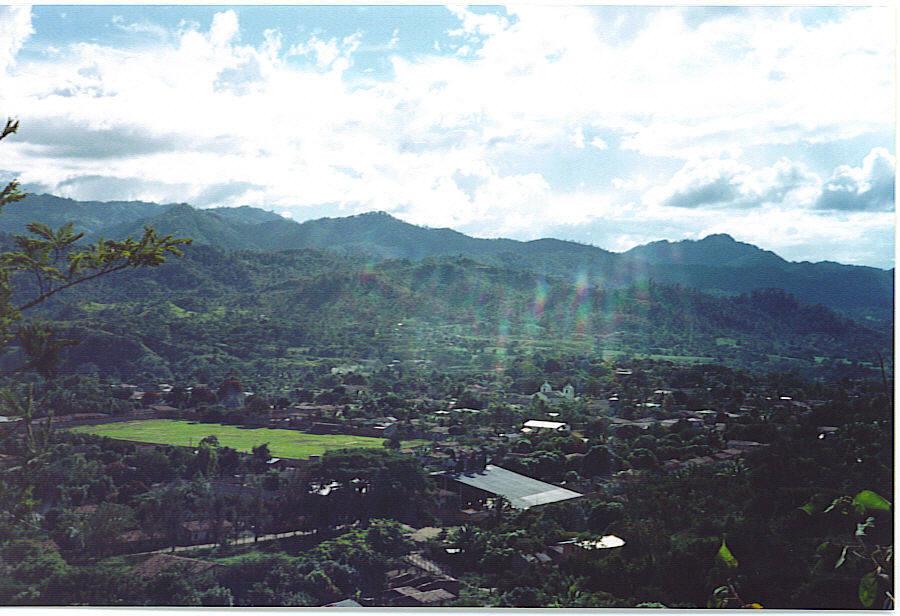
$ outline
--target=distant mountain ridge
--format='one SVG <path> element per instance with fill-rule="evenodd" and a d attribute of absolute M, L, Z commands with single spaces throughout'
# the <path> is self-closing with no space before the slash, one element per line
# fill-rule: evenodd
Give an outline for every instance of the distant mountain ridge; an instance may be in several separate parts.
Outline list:
<path fill-rule="evenodd" d="M 726 265 L 731 267 L 753 265 L 763 265 L 782 266 L 789 263 L 773 252 L 764 250 L 750 244 L 737 241 L 727 234 L 714 234 L 699 240 L 685 240 L 674 242 L 663 240 L 635 247 L 623 254 L 636 259 L 656 264 L 707 265 Z"/>
<path fill-rule="evenodd" d="M 192 237 L 195 242 L 230 250 L 280 251 L 302 249 L 314 249 L 375 260 L 400 259 L 419 261 L 432 257 L 461 256 L 486 264 L 572 281 L 579 277 L 600 288 L 619 288 L 647 280 L 679 285 L 718 295 L 736 295 L 766 288 L 781 288 L 808 303 L 818 303 L 857 318 L 891 321 L 893 313 L 893 270 L 830 263 L 789 262 L 774 253 L 718 233 L 699 240 L 657 241 L 618 254 L 593 246 L 549 238 L 530 241 L 474 238 L 450 229 L 425 228 L 406 223 L 380 211 L 339 218 L 324 218 L 297 223 L 269 211 L 252 207 L 197 209 L 185 204 L 162 205 L 140 202 L 81 202 L 45 195 L 35 195 L 5 208 L 0 218 L 0 232 L 21 232 L 29 221 L 36 220 L 56 226 L 71 221 L 90 238 L 135 236 L 147 224 L 162 232 Z"/>

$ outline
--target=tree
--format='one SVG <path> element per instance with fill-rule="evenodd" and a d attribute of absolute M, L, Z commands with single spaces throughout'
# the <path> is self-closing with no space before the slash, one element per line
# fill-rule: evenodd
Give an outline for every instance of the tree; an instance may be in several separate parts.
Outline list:
<path fill-rule="evenodd" d="M 219 451 L 219 461 L 218 459 L 220 473 L 224 475 L 234 475 L 237 471 L 240 465 L 240 456 L 237 450 L 226 446 L 221 448 Z"/>
<path fill-rule="evenodd" d="M 270 408 L 270 403 L 266 398 L 257 395 L 249 396 L 249 398 L 245 404 L 245 409 L 254 414 L 259 414 L 269 410 Z"/>
<path fill-rule="evenodd" d="M 70 223 L 55 230 L 42 223 L 32 223 L 27 226 L 29 235 L 19 235 L 14 237 L 16 250 L 0 254 L 0 342 L 5 346 L 18 337 L 34 367 L 41 367 L 34 363 L 42 359 L 42 355 L 58 349 L 52 339 L 39 340 L 39 336 L 16 326 L 25 311 L 38 305 L 67 288 L 125 269 L 143 267 L 155 267 L 161 265 L 169 255 L 182 256 L 181 246 L 189 244 L 191 240 L 159 235 L 153 228 L 146 227 L 141 239 L 101 240 L 92 244 L 79 244 L 85 233 L 74 231 L 74 225 Z M 26 194 L 20 190 L 18 182 L 13 179 L 0 192 L 0 208 L 25 198 Z M 23 299 L 14 293 L 14 279 L 26 275 L 35 281 L 36 292 Z M 17 132 L 20 123 L 9 118 L 0 134 L 0 141 Z"/>
<path fill-rule="evenodd" d="M 214 477 L 218 472 L 218 439 L 214 436 L 209 436 L 202 439 L 192 462 L 193 471 L 207 478 Z"/>
<path fill-rule="evenodd" d="M 62 350 L 78 341 L 57 338 L 50 326 L 37 321 L 23 322 L 23 314 L 66 289 L 125 269 L 160 266 L 169 255 L 182 256 L 182 246 L 189 244 L 190 240 L 157 233 L 152 227 L 146 227 L 140 239 L 100 240 L 91 244 L 80 243 L 85 233 L 75 231 L 72 222 L 54 230 L 41 222 L 27 225 L 28 235 L 14 235 L 14 250 L 0 253 L 0 354 L 13 343 L 21 349 L 26 361 L 16 372 L 32 371 L 49 380 L 55 375 Z M 17 414 L 23 418 L 26 434 L 30 434 L 34 407 L 33 399 L 24 404 L 15 402 L 18 392 L 3 397 L 2 408 L 7 414 Z M 15 179 L 0 190 L 0 212 L 4 206 L 23 200 L 26 196 Z M 9 118 L 0 133 L 0 141 L 17 132 L 20 123 Z"/>
<path fill-rule="evenodd" d="M 606 446 L 601 445 L 592 447 L 587 453 L 582 461 L 582 472 L 587 477 L 607 474 L 613 471 L 613 458 L 611 453 Z"/>
<path fill-rule="evenodd" d="M 654 453 L 648 449 L 644 448 L 639 448 L 632 451 L 629 457 L 629 461 L 633 468 L 640 470 L 650 469 L 658 466 L 658 461 Z"/>
<path fill-rule="evenodd" d="M 512 508 L 510 501 L 504 495 L 498 495 L 493 499 L 494 519 L 495 523 L 499 524 L 503 522 L 504 516 L 505 513 Z"/>
<path fill-rule="evenodd" d="M 119 535 L 133 526 L 135 521 L 135 513 L 130 507 L 116 503 L 104 502 L 99 505 L 96 511 L 85 520 L 84 527 L 84 539 L 87 550 L 94 555 L 101 556 L 109 554 L 116 546 Z"/>
<path fill-rule="evenodd" d="M 267 463 L 272 458 L 268 443 L 264 443 L 260 445 L 252 448 L 252 459 L 251 457 L 252 466 L 255 472 L 264 472 L 268 467 Z"/>

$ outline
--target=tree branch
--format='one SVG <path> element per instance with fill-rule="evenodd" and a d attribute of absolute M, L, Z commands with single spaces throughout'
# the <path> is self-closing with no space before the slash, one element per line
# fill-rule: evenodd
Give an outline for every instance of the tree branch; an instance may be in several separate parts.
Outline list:
<path fill-rule="evenodd" d="M 99 277 L 108 274 L 131 267 L 129 263 L 124 263 L 111 268 L 100 270 L 89 275 L 81 277 L 49 290 L 20 306 L 15 309 L 20 313 L 39 304 L 55 294 L 61 291 L 76 285 Z"/>

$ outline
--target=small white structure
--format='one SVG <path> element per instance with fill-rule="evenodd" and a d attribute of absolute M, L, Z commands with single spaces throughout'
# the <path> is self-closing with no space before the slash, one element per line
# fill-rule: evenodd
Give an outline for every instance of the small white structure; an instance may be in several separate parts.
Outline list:
<path fill-rule="evenodd" d="M 570 432 L 570 425 L 564 422 L 560 422 L 539 420 L 528 420 L 523 425 L 523 431 L 532 432 L 551 431 L 561 433 L 566 433 Z"/>
<path fill-rule="evenodd" d="M 587 540 L 579 541 L 577 545 L 587 550 L 604 549 L 608 549 L 621 547 L 625 545 L 625 541 L 617 536 L 613 535 L 604 535 L 598 540 Z"/>

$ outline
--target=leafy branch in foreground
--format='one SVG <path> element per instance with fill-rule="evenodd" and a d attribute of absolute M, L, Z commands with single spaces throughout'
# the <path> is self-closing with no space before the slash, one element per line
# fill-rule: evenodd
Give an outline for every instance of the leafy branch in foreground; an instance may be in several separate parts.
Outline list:
<path fill-rule="evenodd" d="M 863 574 L 859 579 L 858 598 L 864 608 L 894 609 L 893 569 L 893 551 L 891 525 L 892 505 L 888 500 L 871 490 L 863 490 L 852 497 L 846 495 L 834 499 L 821 515 L 828 515 L 837 522 L 837 526 L 851 530 L 855 527 L 851 538 L 823 542 L 816 551 L 820 568 L 829 567 L 833 570 L 844 568 Z M 814 505 L 810 503 L 800 508 L 810 516 L 817 514 Z"/>
<path fill-rule="evenodd" d="M 100 240 L 92 244 L 82 245 L 78 243 L 85 234 L 75 231 L 72 222 L 54 230 L 43 223 L 32 223 L 27 226 L 29 234 L 14 236 L 15 250 L 0 253 L 0 350 L 18 337 L 26 351 L 29 345 L 25 339 L 33 329 L 24 328 L 16 330 L 15 325 L 22 317 L 23 312 L 40 304 L 61 291 L 76 285 L 125 269 L 160 266 L 170 256 L 182 256 L 181 247 L 190 243 L 190 239 L 158 234 L 153 228 L 145 227 L 142 237 L 119 240 Z M 17 181 L 13 179 L 0 192 L 0 209 L 25 197 Z M 0 134 L 1 140 L 17 132 L 20 123 L 9 118 Z M 30 281 L 32 290 L 28 296 L 22 297 L 22 285 L 16 284 L 21 276 Z"/>
<path fill-rule="evenodd" d="M 22 323 L 22 313 L 37 306 L 65 289 L 126 269 L 159 266 L 170 256 L 183 256 L 182 246 L 190 244 L 192 240 L 160 234 L 146 226 L 141 237 L 118 240 L 100 240 L 91 244 L 79 244 L 85 233 L 76 232 L 71 222 L 55 230 L 45 224 L 34 222 L 27 225 L 28 234 L 13 236 L 14 249 L 0 253 L 0 354 L 15 341 L 26 358 L 26 363 L 14 372 L 33 371 L 45 379 L 53 379 L 62 349 L 78 341 L 57 339 L 49 326 L 34 322 Z M 34 454 L 46 445 L 46 437 L 38 438 L 31 427 L 38 405 L 33 388 L 24 396 L 20 396 L 10 388 L 0 392 L 0 409 L 9 414 L 23 417 L 28 452 Z M 0 190 L 0 208 L 26 198 L 17 180 L 12 180 Z M 8 118 L 0 133 L 0 141 L 17 132 L 19 122 Z M 43 429 L 49 433 L 53 413 L 48 411 Z"/>

